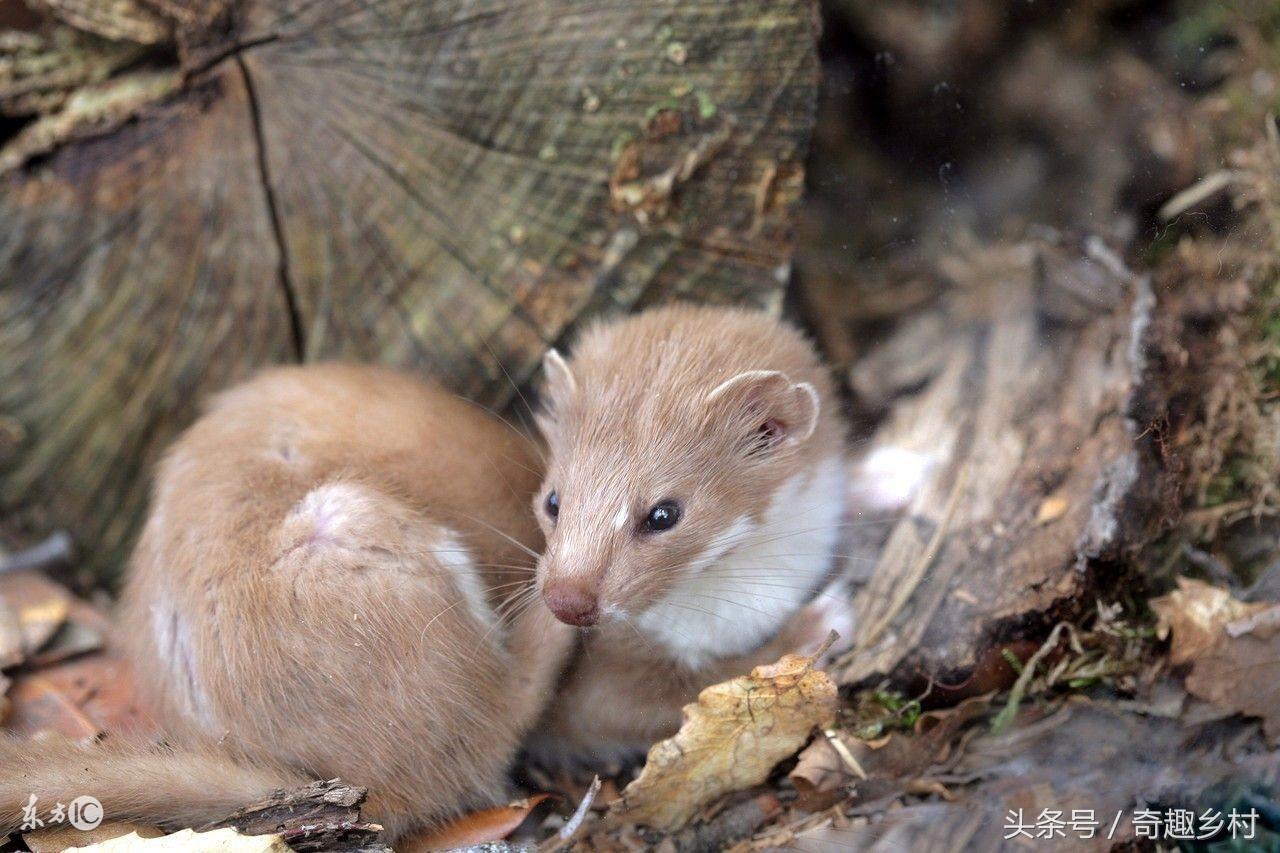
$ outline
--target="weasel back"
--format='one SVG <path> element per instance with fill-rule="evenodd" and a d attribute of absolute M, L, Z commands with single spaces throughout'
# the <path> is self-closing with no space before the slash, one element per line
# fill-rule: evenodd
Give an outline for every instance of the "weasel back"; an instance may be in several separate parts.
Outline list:
<path fill-rule="evenodd" d="M 336 776 L 371 790 L 366 815 L 395 835 L 504 798 L 507 768 L 568 653 L 572 635 L 539 606 L 500 620 L 496 608 L 530 585 L 539 535 L 526 507 L 538 480 L 537 458 L 528 441 L 476 408 L 444 392 L 390 371 L 337 365 L 275 369 L 214 399 L 207 413 L 174 445 L 158 471 L 151 512 L 130 567 L 120 620 L 145 687 L 176 747 L 169 755 L 129 744 L 44 765 L 47 746 L 7 744 L 0 753 L 25 768 L 13 791 L 0 789 L 0 817 L 9 818 L 17 795 L 80 791 L 102 798 L 108 819 L 128 815 L 170 824 L 217 816 L 287 783 Z M 187 772 L 211 786 L 203 803 L 197 790 L 180 810 L 171 795 Z"/>

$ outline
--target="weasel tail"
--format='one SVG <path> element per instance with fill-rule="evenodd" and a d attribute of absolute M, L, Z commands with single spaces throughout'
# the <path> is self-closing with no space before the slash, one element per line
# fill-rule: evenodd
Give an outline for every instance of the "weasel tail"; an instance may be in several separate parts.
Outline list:
<path fill-rule="evenodd" d="M 174 829 L 199 826 L 223 818 L 279 788 L 292 788 L 310 780 L 283 767 L 260 763 L 238 763 L 211 744 L 170 748 L 157 745 L 108 740 L 88 745 L 53 739 L 26 741 L 4 736 L 0 741 L 0 835 L 22 829 L 25 808 L 35 796 L 38 815 L 44 820 L 57 801 L 66 804 L 81 796 L 93 796 L 101 802 L 103 821 L 135 821 Z"/>

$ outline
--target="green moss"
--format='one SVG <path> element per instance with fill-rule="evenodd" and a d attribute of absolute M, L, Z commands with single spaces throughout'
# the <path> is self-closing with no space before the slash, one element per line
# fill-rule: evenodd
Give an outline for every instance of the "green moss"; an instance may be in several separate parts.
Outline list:
<path fill-rule="evenodd" d="M 875 740 L 892 731 L 912 731 L 919 719 L 922 709 L 919 699 L 909 699 L 896 691 L 874 690 L 859 695 L 854 703 L 853 718 L 849 727 L 858 738 L 866 740 Z"/>
<path fill-rule="evenodd" d="M 717 111 L 717 107 L 709 92 L 704 89 L 699 88 L 694 90 L 693 94 L 697 102 L 698 112 L 701 118 L 705 120 L 714 117 Z"/>
<path fill-rule="evenodd" d="M 1245 498 L 1251 492 L 1253 479 L 1250 461 L 1243 456 L 1234 456 L 1228 460 L 1210 481 L 1206 489 L 1203 507 L 1210 508 L 1220 506 Z"/>

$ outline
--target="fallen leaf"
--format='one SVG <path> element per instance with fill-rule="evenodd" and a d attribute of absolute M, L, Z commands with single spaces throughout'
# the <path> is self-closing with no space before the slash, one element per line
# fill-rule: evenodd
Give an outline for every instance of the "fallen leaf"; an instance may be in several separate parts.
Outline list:
<path fill-rule="evenodd" d="M 1151 600 L 1150 605 L 1158 617 L 1157 636 L 1162 640 L 1172 635 L 1170 657 L 1173 664 L 1180 664 L 1197 659 L 1216 646 L 1225 638 L 1227 624 L 1248 618 L 1271 607 L 1267 604 L 1249 604 L 1235 599 L 1228 591 L 1194 579 L 1179 577 L 1177 581 L 1178 589 L 1170 594 Z"/>
<path fill-rule="evenodd" d="M 1178 578 L 1178 591 L 1152 601 L 1151 605 L 1159 617 L 1158 635 L 1172 636 L 1170 657 L 1175 664 L 1190 662 L 1192 667 L 1184 685 L 1189 693 L 1222 708 L 1262 719 L 1264 732 L 1271 743 L 1280 742 L 1280 621 L 1275 616 L 1276 605 L 1266 603 L 1246 603 L 1233 598 L 1228 591 L 1194 580 Z"/>
<path fill-rule="evenodd" d="M 990 704 L 990 695 L 967 699 L 954 708 L 922 713 L 911 734 L 896 732 L 874 740 L 863 740 L 845 731 L 836 731 L 816 739 L 802 751 L 795 767 L 788 776 L 803 794 L 825 793 L 862 780 L 869 784 L 859 785 L 859 793 L 869 796 L 881 796 L 893 788 L 908 786 L 915 782 L 935 764 L 945 760 L 954 737 L 966 723 L 985 712 Z"/>
<path fill-rule="evenodd" d="M 158 828 L 129 822 L 109 822 L 103 823 L 94 829 L 84 830 L 78 829 L 68 824 L 53 826 L 31 832 L 23 833 L 23 840 L 33 853 L 58 853 L 67 849 L 74 845 L 87 846 L 134 833 L 141 838 L 160 838 L 166 833 Z"/>
<path fill-rule="evenodd" d="M 1226 634 L 1231 637 L 1236 637 L 1251 633 L 1271 633 L 1280 628 L 1280 605 L 1273 605 L 1245 618 L 1231 622 L 1226 625 Z"/>
<path fill-rule="evenodd" d="M 41 649 L 66 620 L 72 603 L 72 597 L 64 588 L 34 571 L 20 571 L 0 576 L 0 597 L 16 612 L 21 633 L 24 653 L 30 655 Z"/>
<path fill-rule="evenodd" d="M 22 736 L 31 737 L 53 733 L 75 740 L 91 739 L 101 733 L 101 729 L 85 714 L 76 701 L 58 686 L 39 674 L 22 675 L 15 681 L 9 692 L 12 714 L 7 723 L 7 729 Z"/>
<path fill-rule="evenodd" d="M 16 610 L 4 600 L 0 598 L 0 671 L 12 668 L 23 662 L 25 655 L 21 626 Z"/>
<path fill-rule="evenodd" d="M 539 794 L 504 805 L 481 810 L 464 815 L 433 831 L 415 834 L 397 843 L 397 850 L 444 850 L 474 846 L 502 840 L 513 831 L 525 820 L 535 807 L 547 798 L 547 794 Z"/>
<path fill-rule="evenodd" d="M 73 615 L 54 635 L 40 651 L 30 656 L 25 663 L 30 668 L 43 668 L 100 649 L 103 643 L 103 637 L 90 626 L 75 619 Z"/>
<path fill-rule="evenodd" d="M 157 838 L 142 838 L 137 832 L 86 846 L 67 848 L 67 853 L 157 853 L 289 853 L 290 849 L 278 835 L 243 835 L 230 828 L 224 828 L 207 832 L 197 833 L 190 829 Z"/>
<path fill-rule="evenodd" d="M 131 668 L 121 655 L 109 648 L 105 651 L 72 659 L 31 672 L 16 674 L 9 695 L 13 705 L 6 726 L 20 736 L 30 737 L 42 732 L 53 731 L 74 739 L 96 736 L 100 731 L 149 735 L 155 731 L 155 724 L 139 703 L 135 678 Z"/>
<path fill-rule="evenodd" d="M 807 741 L 814 729 L 828 727 L 834 719 L 837 701 L 836 686 L 826 674 L 813 668 L 814 658 L 788 654 L 775 664 L 755 668 L 751 674 L 705 688 L 694 703 L 684 707 L 684 721 L 677 735 L 652 746 L 641 775 L 623 790 L 622 797 L 610 811 L 612 819 L 641 823 L 669 832 L 680 828 L 704 806 L 724 794 L 763 782 L 778 762 L 794 754 Z"/>
<path fill-rule="evenodd" d="M 1196 660 L 1186 682 L 1188 692 L 1219 706 L 1241 713 L 1262 718 L 1264 731 L 1270 743 L 1280 742 L 1280 635 L 1273 632 L 1266 636 L 1247 634 L 1228 639 Z"/>
<path fill-rule="evenodd" d="M 831 742 L 832 737 L 840 738 L 844 733 L 835 732 L 817 738 L 799 754 L 796 766 L 788 776 L 802 795 L 835 791 L 858 776 L 857 771 L 843 759 Z M 847 742 L 842 740 L 843 744 L 847 747 Z"/>

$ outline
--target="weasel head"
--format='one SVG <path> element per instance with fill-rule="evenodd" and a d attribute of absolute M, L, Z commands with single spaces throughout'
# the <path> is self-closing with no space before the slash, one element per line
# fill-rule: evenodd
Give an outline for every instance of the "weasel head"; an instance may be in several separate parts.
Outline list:
<path fill-rule="evenodd" d="M 608 619 L 628 620 L 679 593 L 693 575 L 714 573 L 721 558 L 763 533 L 761 522 L 787 483 L 827 458 L 842 441 L 832 413 L 824 414 L 823 397 L 831 392 L 813 348 L 794 329 L 762 314 L 733 310 L 674 306 L 591 328 L 578 343 L 571 362 L 551 350 L 544 363 L 546 377 L 538 422 L 550 450 L 545 481 L 534 499 L 534 510 L 545 534 L 546 548 L 538 564 L 538 581 L 546 604 L 563 622 L 586 627 Z M 705 611 L 708 602 L 689 599 L 688 608 Z"/>

